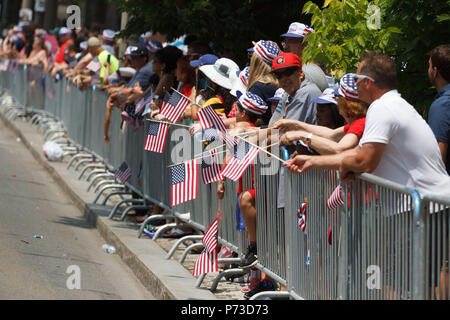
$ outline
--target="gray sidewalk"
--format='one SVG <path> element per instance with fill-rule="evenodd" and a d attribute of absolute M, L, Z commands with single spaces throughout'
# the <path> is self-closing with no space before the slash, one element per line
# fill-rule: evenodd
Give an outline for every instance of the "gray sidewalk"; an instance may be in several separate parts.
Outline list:
<path fill-rule="evenodd" d="M 63 162 L 50 162 L 43 155 L 42 148 L 44 141 L 43 135 L 37 129 L 27 122 L 20 120 L 10 122 L 0 111 L 0 117 L 5 126 L 18 136 L 33 156 L 52 176 L 55 181 L 68 195 L 90 223 L 97 228 L 105 242 L 116 247 L 116 252 L 129 267 L 148 290 L 158 299 L 195 300 L 236 299 L 243 299 L 243 293 L 239 290 L 246 284 L 221 280 L 216 292 L 212 293 L 209 289 L 217 273 L 208 274 L 200 288 L 196 287 L 196 279 L 192 275 L 193 267 L 198 254 L 190 254 L 182 265 L 177 260 L 187 246 L 181 245 L 170 260 L 164 258 L 176 239 L 159 239 L 154 241 L 144 236 L 137 238 L 138 225 L 130 221 L 119 221 L 107 219 L 112 205 L 104 206 L 92 203 L 95 197 L 94 192 L 87 192 L 88 181 L 77 179 L 79 173 L 75 173 L 74 167 L 66 169 L 69 157 L 65 158 Z"/>

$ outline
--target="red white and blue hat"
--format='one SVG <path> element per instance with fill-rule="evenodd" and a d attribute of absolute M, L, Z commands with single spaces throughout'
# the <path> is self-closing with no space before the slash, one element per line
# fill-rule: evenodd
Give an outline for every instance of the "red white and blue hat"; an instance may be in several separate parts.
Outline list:
<path fill-rule="evenodd" d="M 357 87 L 352 74 L 345 74 L 341 79 L 339 82 L 338 93 L 339 95 L 351 100 L 359 102 L 360 100 L 358 94 Z"/>
<path fill-rule="evenodd" d="M 257 95 L 250 92 L 241 93 L 240 91 L 237 91 L 237 96 L 239 105 L 250 112 L 255 114 L 260 115 L 264 114 L 268 108 L 268 106 L 264 101 L 262 98 Z"/>
<path fill-rule="evenodd" d="M 278 88 L 280 89 L 277 89 L 273 97 L 266 99 L 269 101 L 280 101 L 282 97 L 282 96 L 285 92 L 286 91 L 282 88 Z"/>
<path fill-rule="evenodd" d="M 311 101 L 312 103 L 323 104 L 327 104 L 331 103 L 337 105 L 336 93 L 334 89 L 332 88 L 328 88 L 324 90 L 321 96 Z"/>
<path fill-rule="evenodd" d="M 274 58 L 278 56 L 281 52 L 277 45 L 273 42 L 264 40 L 260 40 L 255 44 L 254 49 L 254 54 L 257 54 L 262 60 L 271 65 Z"/>
<path fill-rule="evenodd" d="M 249 74 L 249 67 L 245 67 L 242 71 L 236 71 L 236 73 L 230 73 L 230 78 L 232 85 L 232 89 L 230 90 L 230 94 L 234 96 L 237 96 L 237 91 L 243 92 L 247 91 L 248 82 Z"/>
<path fill-rule="evenodd" d="M 303 38 L 306 35 L 315 31 L 310 27 L 304 24 L 297 22 L 293 22 L 289 27 L 288 32 L 281 35 L 281 37 Z"/>

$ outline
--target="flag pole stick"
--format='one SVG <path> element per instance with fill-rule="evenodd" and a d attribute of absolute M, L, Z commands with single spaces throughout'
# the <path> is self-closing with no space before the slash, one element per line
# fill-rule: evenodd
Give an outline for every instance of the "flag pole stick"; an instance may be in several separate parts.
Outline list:
<path fill-rule="evenodd" d="M 204 157 L 202 156 L 206 153 L 204 152 L 201 153 L 196 155 L 195 155 L 193 159 L 187 161 L 190 161 L 200 159 Z M 186 162 L 186 161 L 182 161 L 184 162 L 175 163 L 177 164 L 168 165 L 167 168 L 169 168 L 183 163 Z M 277 142 L 265 147 L 268 148 L 278 144 L 278 142 Z M 229 150 L 224 150 L 216 153 L 217 154 L 221 154 L 226 152 Z M 211 150 L 214 150 L 218 148 L 223 146 L 224 145 L 220 146 L 219 146 Z"/>
<path fill-rule="evenodd" d="M 188 125 L 179 124 L 168 122 L 167 122 L 156 120 L 146 118 L 145 120 L 153 122 L 161 123 L 166 124 L 173 125 L 177 126 L 190 128 L 192 126 Z"/>
<path fill-rule="evenodd" d="M 187 97 L 177 90 L 175 88 L 171 87 L 171 89 L 178 93 L 190 101 L 192 102 L 190 103 L 196 103 L 194 101 Z"/>
<path fill-rule="evenodd" d="M 262 151 L 278 160 L 282 162 L 282 163 L 286 163 L 287 162 L 283 160 L 277 156 L 271 153 L 256 145 L 251 142 L 248 141 L 241 137 L 237 136 L 236 137 L 244 141 L 245 142 L 246 142 Z"/>

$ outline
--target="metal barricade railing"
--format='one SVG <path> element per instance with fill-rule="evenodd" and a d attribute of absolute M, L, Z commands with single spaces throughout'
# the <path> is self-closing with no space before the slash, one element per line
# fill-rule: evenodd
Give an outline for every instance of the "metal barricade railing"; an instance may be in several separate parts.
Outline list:
<path fill-rule="evenodd" d="M 380 178 L 365 174 L 358 176 L 355 182 L 342 185 L 344 204 L 332 211 L 327 208 L 326 201 L 340 181 L 336 172 L 327 170 L 312 170 L 298 176 L 285 171 L 284 209 L 277 208 L 279 184 L 279 170 L 272 174 L 262 174 L 263 164 L 277 162 L 260 152 L 253 176 L 251 167 L 243 174 L 243 190 L 252 189 L 254 179 L 256 192 L 258 267 L 286 286 L 291 298 L 309 299 L 440 299 L 448 288 L 448 259 L 450 255 L 448 237 L 450 225 L 448 220 L 450 200 L 430 196 L 421 201 L 418 192 Z M 170 208 L 170 166 L 173 162 L 172 153 L 177 142 L 170 139 L 176 127 L 170 126 L 164 155 L 143 150 L 148 123 L 136 130 L 129 126 L 122 131 L 120 110 L 112 109 L 109 145 L 103 141 L 103 124 L 105 119 L 107 94 L 94 87 L 81 92 L 66 79 L 55 82 L 48 74 L 45 78 L 44 106 L 46 111 L 63 121 L 71 140 L 110 168 L 116 167 L 126 160 L 134 175 L 126 185 L 147 200 L 168 209 L 176 217 L 188 212 L 187 223 L 201 231 L 205 230 L 216 216 L 220 205 L 223 219 L 219 224 L 219 241 L 242 255 L 249 243 L 245 232 L 236 231 L 236 200 L 238 183 L 227 179 L 225 197 L 219 202 L 216 195 L 217 183 L 203 184 L 199 169 L 199 194 L 197 199 Z M 18 98 L 23 99 L 27 86 L 26 70 L 20 67 L 18 73 L 0 72 L 0 84 Z M 307 221 L 306 233 L 299 229 L 297 211 L 302 203 L 306 203 Z M 190 136 L 191 152 L 184 160 L 199 152 Z M 30 101 L 22 101 L 29 104 L 35 97 L 29 95 Z M 137 180 L 140 171 L 142 183 Z"/>
<path fill-rule="evenodd" d="M 424 287 L 419 287 L 420 293 L 425 299 L 436 300 L 448 300 L 450 297 L 448 263 L 450 255 L 450 242 L 449 238 L 450 224 L 450 199 L 442 197 L 430 195 L 426 195 L 423 199 L 422 204 L 421 218 L 424 223 L 424 253 L 422 261 L 424 278 L 422 279 L 424 283 Z"/>

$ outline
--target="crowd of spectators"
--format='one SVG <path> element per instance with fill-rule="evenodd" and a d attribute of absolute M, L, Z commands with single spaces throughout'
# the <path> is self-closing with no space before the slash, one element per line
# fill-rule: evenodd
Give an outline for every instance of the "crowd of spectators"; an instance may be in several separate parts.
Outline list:
<path fill-rule="evenodd" d="M 265 129 L 278 130 L 281 134 L 280 145 L 286 146 L 292 155 L 284 165 L 293 172 L 300 174 L 312 168 L 339 170 L 341 181 L 350 181 L 355 173 L 367 172 L 418 190 L 422 195 L 431 193 L 450 197 L 450 156 L 448 150 L 450 132 L 450 45 L 440 45 L 430 51 L 428 75 L 438 94 L 430 109 L 427 123 L 397 90 L 396 67 L 393 58 L 378 52 L 368 52 L 362 56 L 358 68 L 339 79 L 334 78 L 326 66 L 314 63 L 303 64 L 302 51 L 308 45 L 305 36 L 315 30 L 301 23 L 295 22 L 288 26 L 288 32 L 281 34 L 279 40 L 259 40 L 249 44 L 247 65 L 239 67 L 237 63 L 213 51 L 213 45 L 191 35 L 183 37 L 182 46 L 154 41 L 150 32 L 141 36 L 139 41 L 130 44 L 123 53 L 119 52 L 116 33 L 109 29 L 97 35 L 84 29 L 71 30 L 63 28 L 51 33 L 29 26 L 11 28 L 0 45 L 0 59 L 17 59 L 18 63 L 42 68 L 42 74 L 50 74 L 55 82 L 64 77 L 83 90 L 92 85 L 97 85 L 108 93 L 104 126 L 104 142 L 110 144 L 109 129 L 111 125 L 111 109 L 116 108 L 122 112 L 123 121 L 135 126 L 141 126 L 144 113 L 157 120 L 166 120 L 160 111 L 166 93 L 177 90 L 192 101 L 182 116 L 192 125 L 190 131 L 193 136 L 201 132 L 197 112 L 210 105 L 220 117 L 232 134 Z M 255 189 L 245 190 L 240 180 L 236 203 L 242 228 L 247 232 L 250 244 L 241 264 L 241 268 L 254 268 L 257 260 Z M 250 284 L 243 289 L 246 299 L 264 290 L 275 290 L 276 286 L 269 277 L 253 270 Z M 284 173 L 280 172 L 278 208 L 284 208 Z M 143 97 L 151 97 L 150 111 L 136 106 Z M 180 237 L 190 230 L 176 228 L 166 234 L 170 237 Z M 217 196 L 223 199 L 225 185 L 223 180 L 218 183 Z M 155 205 L 152 212 L 143 214 L 160 214 L 163 210 Z M 229 153 L 223 165 L 227 164 Z"/>

